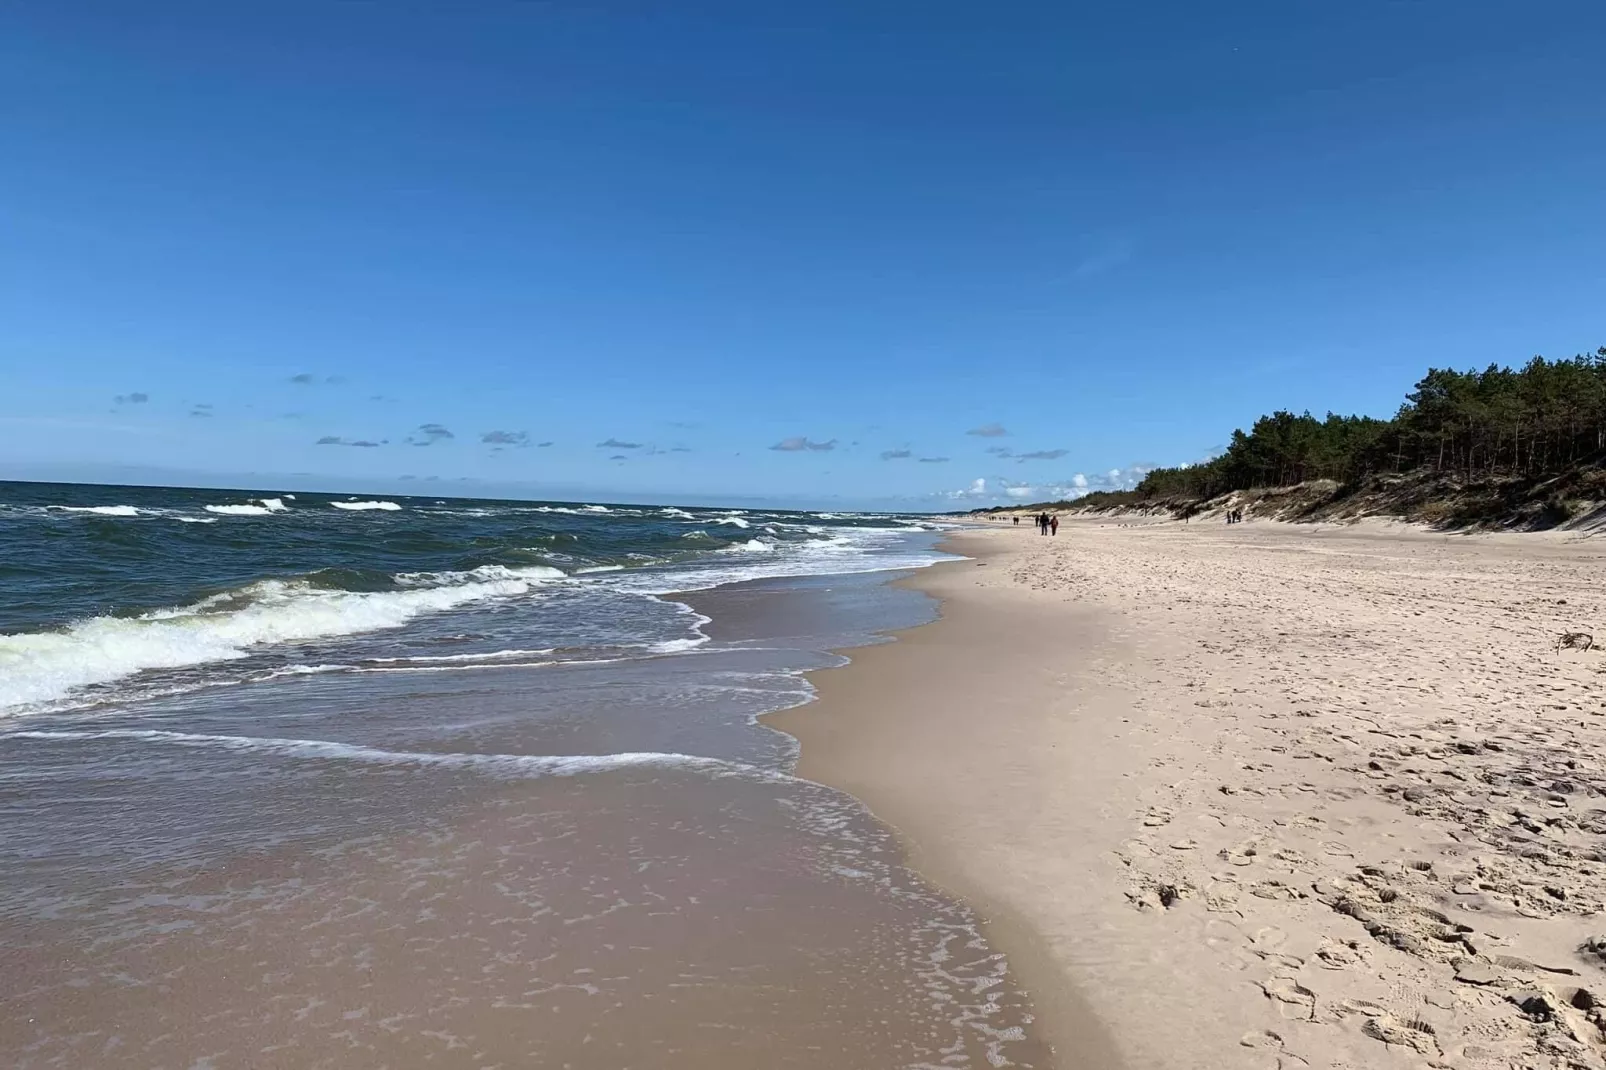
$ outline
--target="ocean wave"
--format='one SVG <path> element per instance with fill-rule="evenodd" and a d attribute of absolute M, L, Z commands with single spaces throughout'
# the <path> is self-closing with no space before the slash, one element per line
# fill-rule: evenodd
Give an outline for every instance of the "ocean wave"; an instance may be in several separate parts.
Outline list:
<path fill-rule="evenodd" d="M 394 502 L 382 500 L 372 500 L 370 501 L 335 501 L 328 503 L 335 508 L 350 511 L 400 511 L 403 507 Z"/>
<path fill-rule="evenodd" d="M 478 583 L 515 581 L 546 582 L 565 578 L 565 573 L 556 568 L 542 565 L 515 568 L 499 565 L 485 565 L 471 570 L 401 573 L 394 576 L 393 581 L 400 587 L 451 587 Z"/>
<path fill-rule="evenodd" d="M 364 659 L 366 664 L 437 663 L 465 663 L 477 661 L 493 661 L 513 658 L 546 656 L 555 653 L 556 648 L 544 648 L 540 649 L 511 649 L 479 653 L 470 653 L 447 655 L 422 655 L 402 657 L 376 657 Z"/>
<path fill-rule="evenodd" d="M 318 588 L 305 581 L 267 580 L 205 598 L 191 605 L 152 611 L 137 617 L 93 617 L 54 631 L 0 635 L 0 715 L 43 707 L 85 687 L 108 684 L 144 671 L 180 668 L 239 659 L 264 646 L 397 628 L 422 615 L 488 599 L 520 595 L 560 574 L 556 569 L 534 568 L 444 580 L 434 585 L 394 591 L 358 592 Z"/>
<path fill-rule="evenodd" d="M 141 515 L 141 510 L 131 505 L 111 505 L 109 506 L 48 506 L 50 510 L 63 512 L 107 516 L 132 517 Z"/>
<path fill-rule="evenodd" d="M 648 649 L 655 654 L 666 654 L 687 652 L 702 646 L 710 641 L 708 636 L 704 635 L 662 641 L 652 644 Z M 704 617 L 703 622 L 707 624 L 708 618 Z"/>
<path fill-rule="evenodd" d="M 773 552 L 778 548 L 773 544 L 757 539 L 751 539 L 742 543 L 738 543 L 723 547 L 716 552 L 724 554 L 735 553 L 768 553 Z"/>
<path fill-rule="evenodd" d="M 791 779 L 746 765 L 710 757 L 669 752 L 628 752 L 593 755 L 543 755 L 394 751 L 334 741 L 176 732 L 156 729 L 105 729 L 101 730 L 45 730 L 4 733 L 0 738 L 60 742 L 124 741 L 239 752 L 276 754 L 283 757 L 343 760 L 390 766 L 451 768 L 506 776 L 569 776 L 645 767 L 691 770 L 715 774 L 772 779 Z"/>
<path fill-rule="evenodd" d="M 287 511 L 289 507 L 279 498 L 255 499 L 247 503 L 206 504 L 202 507 L 206 511 L 222 515 L 251 516 L 266 515 Z"/>
<path fill-rule="evenodd" d="M 659 510 L 660 514 L 667 517 L 683 519 L 694 519 L 693 514 L 681 509 L 673 507 L 666 507 Z"/>
<path fill-rule="evenodd" d="M 342 664 L 298 664 L 275 668 L 247 681 L 254 683 L 285 677 L 316 675 L 347 672 L 353 670 L 353 666 Z"/>
<path fill-rule="evenodd" d="M 741 517 L 732 515 L 711 520 L 711 523 L 717 525 L 728 525 L 735 526 L 742 529 L 747 529 L 751 526 L 749 522 Z"/>

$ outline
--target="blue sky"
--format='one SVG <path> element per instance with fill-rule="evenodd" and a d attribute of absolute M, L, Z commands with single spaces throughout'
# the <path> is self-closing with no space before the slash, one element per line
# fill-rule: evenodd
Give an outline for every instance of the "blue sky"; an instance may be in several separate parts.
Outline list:
<path fill-rule="evenodd" d="M 1279 407 L 1389 414 L 1427 365 L 1472 366 L 1570 354 L 1606 343 L 1606 98 L 1598 80 L 1606 10 L 1601 4 L 1451 2 L 1026 4 L 12 3 L 0 18 L 0 477 L 240 482 L 401 491 L 432 475 L 478 494 L 928 506 L 1120 481 L 1142 466 L 1198 460 L 1260 413 Z"/>

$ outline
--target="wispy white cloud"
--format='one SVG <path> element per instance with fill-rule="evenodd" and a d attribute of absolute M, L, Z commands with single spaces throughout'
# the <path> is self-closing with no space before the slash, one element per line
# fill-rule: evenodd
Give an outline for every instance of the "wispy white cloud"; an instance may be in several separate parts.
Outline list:
<path fill-rule="evenodd" d="M 996 423 L 989 423 L 966 431 L 967 435 L 983 437 L 1001 437 L 1006 436 L 1010 433 L 1000 424 Z"/>
<path fill-rule="evenodd" d="M 782 440 L 768 448 L 774 451 L 788 452 L 811 451 L 830 451 L 836 448 L 837 440 L 833 439 L 822 442 L 816 442 L 804 436 L 794 436 Z"/>
<path fill-rule="evenodd" d="M 406 440 L 408 444 L 423 447 L 431 446 L 439 442 L 452 440 L 456 437 L 454 433 L 438 423 L 427 423 L 419 426 L 415 433 Z"/>

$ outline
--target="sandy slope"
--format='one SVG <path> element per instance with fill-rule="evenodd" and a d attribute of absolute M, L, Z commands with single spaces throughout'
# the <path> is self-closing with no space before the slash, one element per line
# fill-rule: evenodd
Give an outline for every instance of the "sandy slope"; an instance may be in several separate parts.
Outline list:
<path fill-rule="evenodd" d="M 906 834 L 918 865 L 980 905 L 1034 995 L 1065 1065 L 1150 1067 L 1605 1066 L 1606 924 L 1606 654 L 1554 649 L 1560 631 L 1606 632 L 1606 544 L 1535 535 L 1448 537 L 1387 527 L 1137 524 L 1073 519 L 1048 539 L 1025 527 L 960 536 L 958 547 L 982 560 L 933 570 L 913 582 L 945 598 L 945 619 L 817 677 L 822 701 L 777 719 L 804 740 L 803 774 L 847 787 Z"/>

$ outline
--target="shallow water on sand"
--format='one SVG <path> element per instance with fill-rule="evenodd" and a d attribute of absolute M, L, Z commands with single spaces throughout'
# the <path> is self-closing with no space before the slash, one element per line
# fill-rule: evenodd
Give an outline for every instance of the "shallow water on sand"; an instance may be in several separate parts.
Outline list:
<path fill-rule="evenodd" d="M 649 658 L 423 672 L 307 674 L 260 687 L 206 690 L 83 713 L 35 715 L 0 732 L 0 945 L 8 949 L 0 989 L 0 1063 L 17 1066 L 270 1066 L 875 1067 L 1049 1065 L 1025 1001 L 969 911 L 907 870 L 892 836 L 848 796 L 789 776 L 795 746 L 754 718 L 808 699 L 803 671 L 841 662 L 828 651 L 931 618 L 930 599 L 886 586 L 886 574 L 776 578 L 703 594 L 698 607 L 721 621 L 720 640 Z"/>

